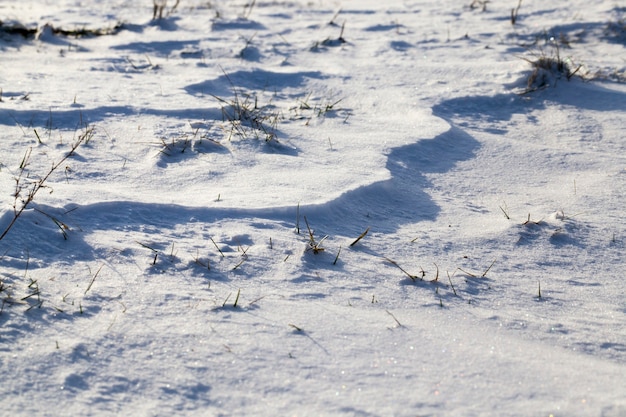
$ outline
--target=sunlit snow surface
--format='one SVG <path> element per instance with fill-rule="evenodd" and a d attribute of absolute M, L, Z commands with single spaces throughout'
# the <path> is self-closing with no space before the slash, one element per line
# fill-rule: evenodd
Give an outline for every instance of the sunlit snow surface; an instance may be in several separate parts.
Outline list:
<path fill-rule="evenodd" d="M 151 1 L 31 1 L 0 1 L 0 233 L 8 231 L 0 241 L 0 402 L 6 415 L 492 416 L 626 416 L 626 294 L 624 253 L 626 192 L 625 85 L 626 9 L 608 1 L 523 1 L 511 25 L 513 3 L 436 1 L 222 1 L 170 0 L 160 20 L 154 21 Z M 27 195 L 40 184 L 31 202 Z"/>

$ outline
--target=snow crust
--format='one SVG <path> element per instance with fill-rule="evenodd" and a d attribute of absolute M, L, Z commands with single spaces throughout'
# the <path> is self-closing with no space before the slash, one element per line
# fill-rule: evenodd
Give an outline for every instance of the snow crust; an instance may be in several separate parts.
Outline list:
<path fill-rule="evenodd" d="M 512 25 L 510 3 L 437 1 L 230 1 L 169 0 L 162 19 L 153 20 L 152 2 L 46 0 L 0 1 L 0 233 L 8 231 L 0 241 L 0 402 L 6 415 L 425 416 L 626 416 L 626 288 L 624 254 L 626 187 L 625 9 L 604 1 L 523 1 Z M 30 202 L 27 195 L 43 178 L 45 183 Z"/>

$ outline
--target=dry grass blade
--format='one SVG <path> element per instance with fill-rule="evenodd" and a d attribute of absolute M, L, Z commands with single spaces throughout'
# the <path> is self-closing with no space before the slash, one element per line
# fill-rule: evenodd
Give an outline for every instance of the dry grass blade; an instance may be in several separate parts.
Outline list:
<path fill-rule="evenodd" d="M 336 265 L 338 261 L 341 251 L 342 247 L 340 246 L 337 254 L 333 263 L 333 265 Z"/>
<path fill-rule="evenodd" d="M 235 270 L 239 268 L 246 260 L 245 256 L 244 258 L 241 259 L 239 263 L 234 266 L 232 270 L 234 271 Z"/>
<path fill-rule="evenodd" d="M 450 286 L 453 291 L 454 295 L 457 296 L 459 296 L 458 295 L 454 286 L 451 280 L 451 277 L 448 271 L 446 271 L 449 281 Z"/>
<path fill-rule="evenodd" d="M 69 226 L 68 226 L 64 223 L 51 215 L 39 209 L 35 208 L 34 210 L 42 214 L 52 220 L 55 224 L 60 230 L 64 238 L 64 240 L 67 240 L 68 236 L 67 234 L 67 230 L 70 230 Z"/>
<path fill-rule="evenodd" d="M 224 253 L 222 251 L 212 237 L 210 237 L 211 242 L 212 242 L 218 251 L 221 255 L 223 257 L 225 257 Z"/>
<path fill-rule="evenodd" d="M 135 242 L 137 243 L 143 247 L 146 248 L 150 250 L 154 253 L 154 257 L 152 263 L 152 265 L 156 265 L 159 253 L 158 250 L 155 249 L 147 245 L 137 241 Z"/>
<path fill-rule="evenodd" d="M 101 265 L 92 278 L 87 288 L 84 293 L 85 295 L 90 290 L 96 279 L 102 269 L 104 265 Z"/>
<path fill-rule="evenodd" d="M 522 0 L 519 0 L 518 4 L 515 8 L 511 9 L 511 24 L 514 25 L 516 24 L 518 18 L 519 12 L 522 2 Z"/>
<path fill-rule="evenodd" d="M 385 310 L 387 313 L 388 314 L 392 317 L 397 324 L 398 327 L 403 327 L 401 323 L 399 321 L 389 310 Z"/>
<path fill-rule="evenodd" d="M 358 236 L 350 245 L 351 247 L 355 245 L 362 239 L 366 236 L 370 229 L 369 226 L 365 231 Z"/>
<path fill-rule="evenodd" d="M 462 272 L 468 276 L 473 278 L 477 278 L 478 276 L 475 274 L 467 271 L 459 267 L 456 269 Z"/>
<path fill-rule="evenodd" d="M 438 282 L 439 276 L 439 269 L 437 264 L 436 263 L 432 263 L 435 265 L 436 269 L 436 275 L 434 279 L 429 282 Z"/>
<path fill-rule="evenodd" d="M 497 259 L 494 259 L 494 260 L 485 271 L 481 276 L 481 277 L 485 277 L 486 275 L 495 263 Z"/>
<path fill-rule="evenodd" d="M 405 274 L 413 281 L 415 281 L 420 278 L 419 277 L 411 274 L 404 269 L 395 261 L 389 258 L 385 257 L 384 258 L 385 260 L 395 266 L 399 269 Z"/>

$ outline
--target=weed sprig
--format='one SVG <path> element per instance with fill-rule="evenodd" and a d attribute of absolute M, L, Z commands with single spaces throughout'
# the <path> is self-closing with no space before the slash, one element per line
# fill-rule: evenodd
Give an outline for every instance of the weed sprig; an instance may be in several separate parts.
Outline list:
<path fill-rule="evenodd" d="M 550 54 L 546 53 L 542 48 L 537 51 L 531 51 L 531 57 L 522 57 L 522 59 L 529 63 L 533 69 L 527 80 L 527 85 L 522 94 L 524 94 L 544 88 L 551 85 L 556 85 L 557 81 L 563 77 L 568 81 L 581 70 L 582 65 L 578 65 L 576 68 L 572 69 L 569 62 L 561 56 L 559 40 L 551 36 L 549 40 L 552 50 Z"/>
<path fill-rule="evenodd" d="M 314 254 L 317 254 L 324 251 L 325 249 L 321 246 L 322 242 L 329 236 L 324 236 L 321 240 L 317 241 L 315 239 L 314 234 L 310 227 L 307 219 L 305 215 L 304 217 L 305 223 L 306 224 L 309 235 L 309 245 L 307 249 L 308 250 L 312 250 Z"/>
<path fill-rule="evenodd" d="M 233 98 L 229 100 L 224 99 L 216 95 L 211 94 L 221 105 L 222 116 L 224 122 L 229 123 L 225 129 L 229 141 L 235 135 L 245 138 L 251 136 L 257 138 L 263 137 L 266 142 L 277 141 L 277 126 L 282 117 L 281 113 L 275 109 L 270 100 L 267 104 L 262 105 L 259 103 L 258 94 L 245 92 L 236 87 L 227 72 L 222 70 L 231 87 Z"/>
<path fill-rule="evenodd" d="M 11 229 L 27 207 L 31 204 L 40 190 L 48 187 L 47 182 L 51 175 L 69 158 L 73 156 L 80 145 L 87 142 L 93 137 L 95 127 L 87 126 L 84 131 L 80 134 L 75 142 L 71 145 L 70 149 L 58 162 L 54 163 L 47 173 L 39 179 L 29 183 L 29 174 L 26 169 L 30 163 L 32 148 L 29 148 L 25 153 L 20 164 L 18 173 L 15 179 L 15 187 L 13 209 L 13 217 L 0 236 L 1 241 Z M 63 227 L 59 226 L 63 232 Z"/>

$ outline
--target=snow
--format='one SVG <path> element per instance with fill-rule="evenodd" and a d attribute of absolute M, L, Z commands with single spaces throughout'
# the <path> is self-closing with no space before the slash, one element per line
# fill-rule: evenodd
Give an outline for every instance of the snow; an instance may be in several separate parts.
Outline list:
<path fill-rule="evenodd" d="M 626 189 L 624 8 L 604 1 L 524 1 L 511 25 L 511 3 L 438 1 L 179 1 L 169 1 L 162 19 L 152 20 L 152 2 L 33 0 L 18 2 L 0 1 L 0 148 L 0 252 L 0 401 L 6 415 L 237 415 L 474 416 L 487 415 L 626 416 L 626 290 L 624 252 Z M 550 68 L 536 64 L 541 57 L 552 59 Z M 31 201 L 28 192 L 44 179 Z"/>

